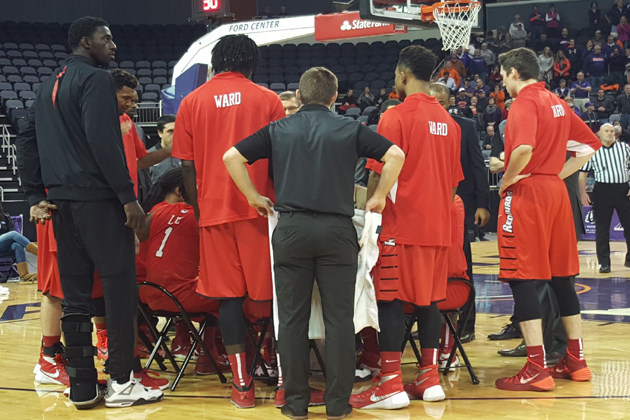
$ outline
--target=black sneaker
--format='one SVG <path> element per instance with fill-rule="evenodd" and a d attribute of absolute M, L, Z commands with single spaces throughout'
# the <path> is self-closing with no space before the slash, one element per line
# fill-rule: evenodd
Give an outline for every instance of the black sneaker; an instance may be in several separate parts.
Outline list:
<path fill-rule="evenodd" d="M 286 405 L 281 408 L 281 414 L 293 420 L 303 420 L 308 419 L 308 412 L 309 411 L 305 410 L 304 411 L 299 413 L 295 413 L 291 410 Z"/>
<path fill-rule="evenodd" d="M 500 333 L 496 334 L 490 334 L 487 338 L 493 341 L 508 340 L 518 338 L 523 338 L 521 331 L 512 323 L 511 323 L 504 326 L 504 329 Z"/>
<path fill-rule="evenodd" d="M 610 265 L 601 265 L 599 269 L 599 273 L 610 273 L 611 271 Z M 628 264 L 626 261 L 626 266 L 628 266 Z"/>

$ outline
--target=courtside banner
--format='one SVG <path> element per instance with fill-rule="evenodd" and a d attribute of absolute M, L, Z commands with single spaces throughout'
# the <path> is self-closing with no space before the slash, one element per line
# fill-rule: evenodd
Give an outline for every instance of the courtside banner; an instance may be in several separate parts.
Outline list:
<path fill-rule="evenodd" d="M 344 13 L 323 15 L 317 15 L 315 18 L 315 41 L 325 41 L 374 36 L 405 33 L 407 32 L 406 26 L 399 26 L 392 24 L 372 21 L 362 20 L 359 12 Z"/>

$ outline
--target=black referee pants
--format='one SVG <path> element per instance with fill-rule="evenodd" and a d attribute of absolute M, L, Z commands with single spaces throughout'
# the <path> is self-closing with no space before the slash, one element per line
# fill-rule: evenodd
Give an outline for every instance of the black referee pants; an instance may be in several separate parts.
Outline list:
<path fill-rule="evenodd" d="M 137 301 L 134 234 L 132 229 L 125 226 L 126 216 L 123 207 L 117 200 L 86 202 L 55 200 L 58 210 L 53 212 L 53 225 L 58 247 L 58 263 L 62 289 L 64 294 L 62 328 L 65 334 L 67 347 L 76 347 L 74 358 L 69 358 L 69 367 L 77 368 L 76 375 L 78 379 L 91 379 L 88 369 L 94 369 L 94 379 L 96 374 L 92 355 L 88 355 L 92 342 L 90 318 L 96 314 L 92 296 L 95 268 L 101 276 L 103 289 L 107 324 L 109 355 L 108 367 L 112 378 L 124 382 L 129 379 L 133 367 L 134 329 L 133 325 Z"/>
<path fill-rule="evenodd" d="M 354 300 L 358 253 L 359 249 L 357 234 L 350 217 L 309 212 L 282 213 L 272 237 L 274 261 L 275 285 L 278 303 L 278 348 L 283 369 L 286 404 L 291 411 L 299 413 L 307 409 L 310 401 L 309 377 L 310 363 L 308 334 L 313 284 L 317 280 L 321 297 L 325 326 L 327 377 L 325 399 L 328 414 L 334 416 L 344 414 L 348 408 L 354 381 L 355 367 Z"/>
<path fill-rule="evenodd" d="M 610 228 L 613 210 L 616 210 L 621 224 L 624 229 L 624 234 L 629 251 L 630 249 L 630 197 L 627 196 L 630 189 L 627 183 L 617 184 L 597 182 L 594 187 L 593 194 L 593 209 L 596 227 L 596 251 L 599 264 L 603 266 L 610 266 Z"/>

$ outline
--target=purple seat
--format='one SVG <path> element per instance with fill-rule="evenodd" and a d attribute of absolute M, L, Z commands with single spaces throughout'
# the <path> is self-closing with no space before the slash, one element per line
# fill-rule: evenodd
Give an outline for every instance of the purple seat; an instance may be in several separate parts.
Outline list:
<path fill-rule="evenodd" d="M 7 278 L 19 277 L 16 266 L 16 261 L 15 257 L 0 257 L 0 273 Z M 23 229 L 23 219 L 22 214 L 18 216 L 11 216 L 14 222 L 14 230 L 22 235 Z"/>

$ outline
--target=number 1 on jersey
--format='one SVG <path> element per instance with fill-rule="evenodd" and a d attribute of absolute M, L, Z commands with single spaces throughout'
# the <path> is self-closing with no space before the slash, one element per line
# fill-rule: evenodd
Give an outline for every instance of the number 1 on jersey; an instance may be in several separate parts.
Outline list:
<path fill-rule="evenodd" d="M 173 230 L 173 227 L 169 227 L 165 230 L 164 234 L 164 238 L 159 249 L 158 249 L 156 253 L 156 257 L 162 257 L 164 253 L 163 251 L 167 241 L 171 234 Z"/>

